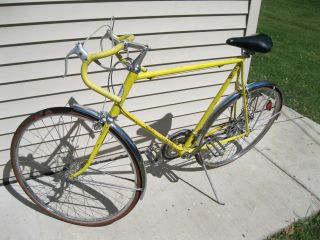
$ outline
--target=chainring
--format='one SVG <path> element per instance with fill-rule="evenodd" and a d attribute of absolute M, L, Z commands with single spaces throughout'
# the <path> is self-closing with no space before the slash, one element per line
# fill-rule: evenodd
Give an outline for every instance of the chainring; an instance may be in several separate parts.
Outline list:
<path fill-rule="evenodd" d="M 182 130 L 177 131 L 179 132 L 174 133 L 170 136 L 169 137 L 170 140 L 176 144 L 184 144 L 192 132 L 191 130 L 184 129 Z M 161 149 L 162 157 L 167 160 L 171 160 L 176 158 L 179 157 L 179 156 L 176 150 L 170 147 L 169 145 L 165 144 L 164 144 Z"/>

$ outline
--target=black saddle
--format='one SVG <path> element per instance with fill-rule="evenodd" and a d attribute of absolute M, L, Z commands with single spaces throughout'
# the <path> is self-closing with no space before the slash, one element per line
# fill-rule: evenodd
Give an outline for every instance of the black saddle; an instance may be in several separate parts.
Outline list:
<path fill-rule="evenodd" d="M 228 44 L 234 46 L 239 47 L 251 53 L 257 52 L 264 53 L 271 51 L 273 44 L 272 40 L 268 35 L 264 34 L 258 34 L 254 35 L 243 37 L 230 38 L 225 42 Z"/>

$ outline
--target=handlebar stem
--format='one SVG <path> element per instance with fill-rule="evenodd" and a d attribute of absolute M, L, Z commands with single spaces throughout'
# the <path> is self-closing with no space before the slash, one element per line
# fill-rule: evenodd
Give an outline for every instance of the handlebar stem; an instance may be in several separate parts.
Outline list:
<path fill-rule="evenodd" d="M 141 66 L 142 62 L 145 57 L 147 52 L 149 51 L 149 47 L 145 45 L 143 45 L 143 48 L 141 52 L 135 60 L 133 61 L 132 66 L 131 72 L 132 71 L 136 73 L 139 73 L 141 70 Z"/>

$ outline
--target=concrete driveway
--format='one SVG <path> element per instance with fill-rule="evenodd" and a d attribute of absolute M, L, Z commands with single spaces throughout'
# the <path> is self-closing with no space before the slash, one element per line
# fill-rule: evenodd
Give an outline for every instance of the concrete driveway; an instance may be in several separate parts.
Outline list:
<path fill-rule="evenodd" d="M 252 150 L 235 162 L 226 166 L 209 171 L 219 198 L 226 205 L 220 205 L 216 203 L 209 185 L 203 171 L 195 163 L 183 168 L 170 165 L 166 165 L 159 169 L 150 169 L 148 176 L 148 185 L 145 197 L 128 216 L 109 226 L 94 228 L 81 227 L 59 221 L 39 212 L 37 207 L 27 199 L 17 184 L 8 185 L 0 187 L 0 198 L 1 210 L 0 239 L 42 240 L 61 239 L 101 239 L 105 240 L 110 239 L 124 240 L 133 239 L 179 239 L 183 240 L 206 239 L 262 239 L 288 225 L 297 219 L 306 217 L 320 209 L 320 126 L 290 109 L 284 108 L 283 113 L 276 123 L 262 141 Z"/>

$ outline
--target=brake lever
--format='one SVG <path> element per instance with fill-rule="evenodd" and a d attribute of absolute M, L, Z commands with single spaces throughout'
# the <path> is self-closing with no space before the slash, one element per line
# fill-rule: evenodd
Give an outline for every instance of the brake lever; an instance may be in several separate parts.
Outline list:
<path fill-rule="evenodd" d="M 68 60 L 71 55 L 76 55 L 83 61 L 87 60 L 88 53 L 87 52 L 84 48 L 83 45 L 83 43 L 78 42 L 72 50 L 66 55 L 65 60 L 65 72 L 63 76 L 63 78 L 67 76 L 68 68 Z"/>

